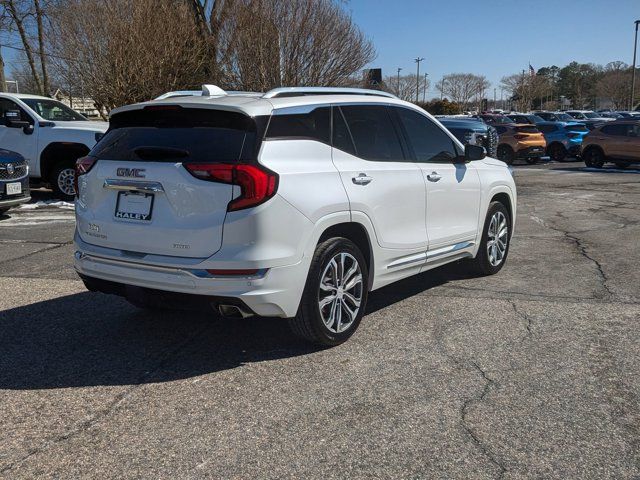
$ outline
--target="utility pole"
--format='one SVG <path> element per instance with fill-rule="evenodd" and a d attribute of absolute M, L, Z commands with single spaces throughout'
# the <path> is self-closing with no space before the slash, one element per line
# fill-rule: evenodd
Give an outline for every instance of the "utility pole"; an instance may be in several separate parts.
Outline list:
<path fill-rule="evenodd" d="M 0 48 L 0 92 L 6 92 L 6 82 L 4 70 L 5 65 L 3 59 L 1 49 L 1 45 Z"/>
<path fill-rule="evenodd" d="M 403 68 L 398 67 L 397 70 L 397 92 L 396 92 L 399 97 L 400 95 L 400 73 L 402 69 Z"/>
<path fill-rule="evenodd" d="M 420 72 L 420 62 L 424 60 L 424 58 L 420 57 L 419 57 L 415 59 L 416 65 L 417 63 L 416 90 L 416 103 L 420 102 L 419 101 L 419 85 L 420 75 L 419 70 Z"/>
<path fill-rule="evenodd" d="M 632 111 L 634 107 L 635 82 L 636 66 L 637 39 L 638 35 L 638 27 L 640 23 L 640 20 L 635 20 L 635 27 L 634 50 L 632 68 L 632 80 L 630 97 L 630 101 L 629 110 Z"/>
<path fill-rule="evenodd" d="M 427 81 L 428 73 L 425 73 L 424 76 L 423 95 L 423 103 L 426 103 L 426 97 L 427 85 Z"/>

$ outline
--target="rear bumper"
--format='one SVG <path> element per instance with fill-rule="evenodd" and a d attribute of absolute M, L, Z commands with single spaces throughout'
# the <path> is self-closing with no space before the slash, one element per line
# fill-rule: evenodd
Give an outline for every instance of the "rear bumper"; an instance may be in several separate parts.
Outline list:
<path fill-rule="evenodd" d="M 105 255 L 103 251 L 96 253 L 94 249 L 76 236 L 75 243 L 74 267 L 79 275 L 89 284 L 101 285 L 105 288 L 94 288 L 97 290 L 124 296 L 140 294 L 153 294 L 168 298 L 175 298 L 177 293 L 183 295 L 184 300 L 213 304 L 240 304 L 259 316 L 295 317 L 306 281 L 308 267 L 307 262 L 302 261 L 292 265 L 269 268 L 254 276 L 203 277 L 198 265 L 170 266 L 161 266 L 142 263 L 135 259 L 124 259 Z M 141 292 L 128 287 L 141 287 L 146 290 Z M 208 262 L 206 268 L 211 269 L 217 267 Z M 177 304 L 181 303 L 179 294 Z M 225 265 L 219 268 L 229 268 Z"/>
<path fill-rule="evenodd" d="M 517 154 L 518 158 L 537 158 L 541 157 L 545 155 L 545 146 L 529 146 L 518 149 Z"/>

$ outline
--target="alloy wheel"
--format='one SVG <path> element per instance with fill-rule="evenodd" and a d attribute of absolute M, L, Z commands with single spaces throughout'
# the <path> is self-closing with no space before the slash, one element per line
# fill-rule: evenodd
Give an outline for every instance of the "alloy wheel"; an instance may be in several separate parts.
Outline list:
<path fill-rule="evenodd" d="M 498 211 L 492 215 L 487 233 L 487 250 L 489 263 L 494 267 L 500 265 L 504 259 L 506 254 L 508 242 L 508 228 L 506 216 L 502 212 Z"/>
<path fill-rule="evenodd" d="M 66 195 L 72 196 L 75 195 L 74 179 L 75 175 L 75 170 L 72 168 L 65 168 L 60 171 L 57 178 L 57 184 L 60 191 Z"/>
<path fill-rule="evenodd" d="M 361 308 L 363 293 L 363 277 L 361 268 L 356 258 L 347 252 L 341 252 L 334 255 L 324 268 L 321 278 L 318 295 L 318 305 L 321 317 L 327 329 L 334 333 L 341 333 L 348 329 L 355 321 Z"/>

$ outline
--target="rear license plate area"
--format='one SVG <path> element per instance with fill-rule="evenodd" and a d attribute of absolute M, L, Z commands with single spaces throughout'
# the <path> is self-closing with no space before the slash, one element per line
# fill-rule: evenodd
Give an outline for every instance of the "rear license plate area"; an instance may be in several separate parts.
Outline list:
<path fill-rule="evenodd" d="M 154 194 L 129 191 L 122 191 L 118 193 L 115 211 L 115 218 L 125 220 L 146 222 L 151 221 L 154 201 Z"/>

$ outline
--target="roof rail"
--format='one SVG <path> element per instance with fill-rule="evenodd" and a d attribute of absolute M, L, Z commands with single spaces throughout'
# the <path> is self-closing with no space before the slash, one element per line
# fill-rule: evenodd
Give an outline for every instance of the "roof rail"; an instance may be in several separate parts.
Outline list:
<path fill-rule="evenodd" d="M 263 98 L 273 98 L 292 97 L 310 95 L 359 95 L 380 96 L 390 98 L 397 98 L 396 96 L 387 92 L 376 90 L 356 88 L 328 87 L 281 87 L 270 90 L 263 95 Z"/>

